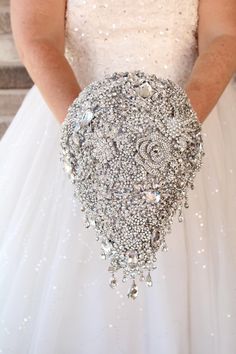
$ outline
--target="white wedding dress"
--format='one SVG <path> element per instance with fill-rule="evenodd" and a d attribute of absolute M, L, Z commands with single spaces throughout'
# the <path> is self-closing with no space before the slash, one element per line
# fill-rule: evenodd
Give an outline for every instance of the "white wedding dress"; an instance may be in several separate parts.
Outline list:
<path fill-rule="evenodd" d="M 206 153 L 203 166 L 195 181 L 195 189 L 189 193 L 189 208 L 184 210 L 184 223 L 175 220 L 172 233 L 167 236 L 168 252 L 160 252 L 156 268 L 153 272 L 153 287 L 149 288 L 144 283 L 140 285 L 137 300 L 128 299 L 127 292 L 129 285 L 120 281 L 118 287 L 111 289 L 108 284 L 110 275 L 107 271 L 108 263 L 100 258 L 100 249 L 93 230 L 85 227 L 83 214 L 78 201 L 73 198 L 73 186 L 63 170 L 59 157 L 60 125 L 47 106 L 36 86 L 31 88 L 0 144 L 0 353 L 5 354 L 222 354 L 236 354 L 236 179 L 236 95 L 235 82 L 232 78 L 217 104 L 203 124 L 203 132 Z M 72 66 L 82 88 L 107 73 L 139 69 L 164 77 L 169 77 L 182 85 L 188 77 L 197 55 L 198 0 L 68 0 L 66 17 L 66 55 Z"/>

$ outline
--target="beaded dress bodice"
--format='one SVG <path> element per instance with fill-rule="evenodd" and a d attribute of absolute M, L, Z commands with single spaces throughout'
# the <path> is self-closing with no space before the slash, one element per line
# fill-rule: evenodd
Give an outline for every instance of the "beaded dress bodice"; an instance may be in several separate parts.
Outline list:
<path fill-rule="evenodd" d="M 158 76 L 174 80 L 182 86 L 189 75 L 197 55 L 198 0 L 138 0 L 134 1 L 126 0 L 68 0 L 66 15 L 66 49 L 65 53 L 75 73 L 82 89 L 93 80 L 102 79 L 104 75 L 117 71 L 128 71 L 140 69 L 149 73 L 154 73 Z"/>

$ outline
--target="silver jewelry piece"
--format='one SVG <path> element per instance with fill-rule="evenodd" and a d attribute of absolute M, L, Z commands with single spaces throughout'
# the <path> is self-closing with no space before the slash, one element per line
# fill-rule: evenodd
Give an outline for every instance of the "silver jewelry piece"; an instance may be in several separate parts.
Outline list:
<path fill-rule="evenodd" d="M 165 79 L 137 70 L 130 72 L 115 72 L 110 75 L 105 75 L 104 79 L 92 82 L 84 88 L 70 106 L 66 117 L 61 127 L 61 152 L 60 158 L 67 173 L 75 187 L 74 194 L 80 201 L 82 206 L 81 210 L 85 213 L 86 227 L 93 227 L 96 231 L 96 239 L 101 245 L 101 257 L 109 262 L 108 272 L 113 272 L 109 282 L 111 288 L 116 288 L 118 282 L 115 273 L 119 270 L 123 270 L 122 283 L 130 279 L 131 283 L 127 296 L 134 300 L 139 292 L 137 281 L 144 282 L 149 287 L 153 286 L 151 273 L 156 267 L 157 251 L 168 251 L 165 237 L 171 230 L 174 215 L 178 212 L 178 220 L 183 222 L 182 207 L 188 207 L 187 191 L 194 188 L 195 173 L 201 169 L 204 152 L 201 125 L 186 93 L 180 86 L 169 79 Z"/>

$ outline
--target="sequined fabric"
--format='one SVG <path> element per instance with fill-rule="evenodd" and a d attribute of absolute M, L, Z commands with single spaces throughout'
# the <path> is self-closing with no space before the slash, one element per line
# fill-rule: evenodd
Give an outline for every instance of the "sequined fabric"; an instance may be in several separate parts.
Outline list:
<path fill-rule="evenodd" d="M 118 1 L 114 0 L 105 1 L 99 0 L 69 0 L 67 4 L 67 14 L 66 37 L 67 45 L 66 54 L 78 78 L 82 88 L 95 79 L 102 79 L 103 75 L 117 71 L 136 70 L 140 69 L 149 73 L 155 73 L 159 76 L 172 79 L 181 85 L 188 77 L 197 54 L 196 32 L 198 20 L 198 0 L 189 1 L 173 0 L 140 0 L 135 2 L 127 0 Z"/>

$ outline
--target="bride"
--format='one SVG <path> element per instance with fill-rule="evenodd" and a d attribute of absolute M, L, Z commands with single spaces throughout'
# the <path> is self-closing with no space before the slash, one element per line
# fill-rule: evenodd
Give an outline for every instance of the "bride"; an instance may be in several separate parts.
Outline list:
<path fill-rule="evenodd" d="M 0 144 L 0 323 L 0 354 L 65 354 L 120 353 L 151 354 L 159 352 L 165 354 L 234 354 L 236 345 L 236 301 L 235 292 L 236 250 L 236 221 L 234 213 L 236 205 L 235 158 L 236 96 L 234 76 L 236 69 L 236 4 L 234 0 L 140 0 L 136 1 L 120 0 L 11 0 L 11 19 L 14 38 L 19 55 L 35 84 L 30 90 Z M 197 177 L 195 189 L 189 195 L 189 209 L 184 211 L 184 223 L 173 223 L 172 234 L 168 236 L 168 253 L 160 254 L 151 292 L 144 289 L 135 303 L 125 297 L 123 289 L 111 290 L 107 285 L 107 274 L 96 243 L 93 231 L 84 226 L 80 203 L 74 199 L 72 186 L 63 172 L 59 159 L 60 128 L 71 103 L 89 83 L 115 71 L 136 70 L 141 70 L 174 80 L 184 88 L 202 125 L 206 156 L 202 169 Z"/>

